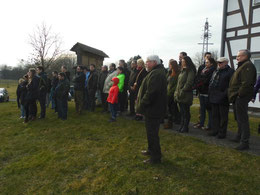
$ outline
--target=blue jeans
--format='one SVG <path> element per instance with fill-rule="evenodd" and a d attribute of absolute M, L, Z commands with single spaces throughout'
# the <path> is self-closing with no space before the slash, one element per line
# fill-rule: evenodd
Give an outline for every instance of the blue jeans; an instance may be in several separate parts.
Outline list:
<path fill-rule="evenodd" d="M 111 117 L 112 119 L 116 119 L 117 112 L 117 108 L 118 104 L 113 104 L 109 103 L 110 113 L 111 111 Z"/>
<path fill-rule="evenodd" d="M 20 105 L 21 115 L 21 117 L 25 117 L 25 109 L 24 105 Z"/>
<path fill-rule="evenodd" d="M 199 96 L 200 104 L 200 125 L 203 126 L 204 126 L 206 115 L 206 109 L 208 113 L 208 127 L 211 128 L 211 110 L 209 100 L 209 98 L 201 95 Z"/>
<path fill-rule="evenodd" d="M 57 99 L 58 116 L 60 118 L 63 120 L 66 120 L 67 118 L 68 107 L 68 103 L 66 98 L 62 99 Z"/>

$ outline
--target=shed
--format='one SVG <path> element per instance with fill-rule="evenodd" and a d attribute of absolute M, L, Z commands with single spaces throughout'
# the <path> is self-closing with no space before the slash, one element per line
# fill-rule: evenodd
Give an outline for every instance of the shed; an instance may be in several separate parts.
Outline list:
<path fill-rule="evenodd" d="M 109 58 L 109 56 L 105 53 L 102 51 L 89 46 L 85 45 L 81 43 L 77 42 L 70 50 L 76 52 L 77 58 L 77 64 L 79 65 L 88 66 L 88 68 L 90 64 L 94 64 L 98 69 L 101 69 L 101 67 L 103 64 L 104 58 Z"/>

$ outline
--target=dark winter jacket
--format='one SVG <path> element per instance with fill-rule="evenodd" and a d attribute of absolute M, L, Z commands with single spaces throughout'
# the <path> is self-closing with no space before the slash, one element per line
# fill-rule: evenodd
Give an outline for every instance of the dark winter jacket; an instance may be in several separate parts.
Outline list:
<path fill-rule="evenodd" d="M 93 71 L 92 72 L 91 70 L 90 75 L 88 79 L 87 86 L 88 91 L 91 92 L 91 91 L 93 92 L 97 90 L 98 84 L 98 75 L 96 71 L 96 70 Z"/>
<path fill-rule="evenodd" d="M 166 111 L 167 99 L 167 82 L 165 72 L 163 65 L 157 65 L 150 71 L 143 81 L 140 88 L 138 93 L 137 104 L 137 113 L 143 114 L 146 116 L 144 117 L 153 118 L 160 118 L 164 117 Z"/>
<path fill-rule="evenodd" d="M 148 73 L 145 68 L 140 69 L 142 70 L 138 70 L 137 81 L 136 92 L 137 94 L 139 90 L 142 83 L 144 79 L 147 75 Z"/>
<path fill-rule="evenodd" d="M 174 97 L 174 93 L 176 89 L 178 80 L 179 73 L 178 73 L 174 76 L 169 75 L 172 73 L 169 73 L 167 79 L 168 84 L 167 85 L 167 94 L 168 98 L 173 99 Z"/>
<path fill-rule="evenodd" d="M 28 100 L 28 101 L 37 99 L 39 96 L 39 86 L 40 78 L 38 76 L 34 76 L 31 81 L 31 82 L 28 83 L 26 87 L 27 87 L 27 91 L 26 98 L 24 99 Z"/>
<path fill-rule="evenodd" d="M 98 89 L 103 93 L 104 84 L 106 79 L 108 75 L 108 71 L 102 71 L 99 76 L 98 83 Z"/>
<path fill-rule="evenodd" d="M 125 76 L 124 85 L 124 89 L 123 87 L 124 91 L 126 91 L 130 88 L 128 88 L 129 86 L 129 82 L 130 72 L 125 66 L 123 73 Z"/>
<path fill-rule="evenodd" d="M 75 77 L 73 81 L 74 83 L 74 90 L 79 91 L 84 91 L 85 85 L 85 74 L 82 72 L 77 72 Z"/>
<path fill-rule="evenodd" d="M 55 89 L 57 86 L 59 82 L 59 79 L 57 77 L 53 77 L 51 82 L 51 86 L 52 90 L 56 90 Z"/>
<path fill-rule="evenodd" d="M 224 69 L 219 69 L 215 70 L 210 81 L 209 88 L 209 102 L 211 103 L 225 105 L 229 105 L 228 96 L 228 88 L 230 80 L 234 72 L 234 70 L 227 65 Z"/>
<path fill-rule="evenodd" d="M 25 105 L 26 99 L 25 99 L 27 94 L 27 90 L 26 85 L 29 83 L 26 81 L 24 81 L 18 85 L 17 88 L 16 92 L 17 98 L 17 103 L 19 108 L 20 106 L 21 105 Z"/>
<path fill-rule="evenodd" d="M 54 97 L 58 99 L 59 100 L 69 99 L 68 98 L 68 93 L 70 89 L 70 87 L 68 79 L 63 79 L 65 80 L 60 80 L 56 88 L 55 89 L 54 93 Z"/>
<path fill-rule="evenodd" d="M 39 79 L 40 77 L 39 84 L 39 96 L 43 96 L 47 93 L 48 89 L 48 81 L 47 74 L 44 72 L 42 72 L 38 74 Z"/>
<path fill-rule="evenodd" d="M 216 66 L 212 66 L 208 68 L 206 66 L 199 72 L 201 73 L 197 74 L 195 86 L 194 88 L 197 89 L 200 94 L 208 94 L 208 91 L 209 83 L 211 79 L 212 75 L 216 68 L 214 67 Z"/>
<path fill-rule="evenodd" d="M 192 105 L 193 97 L 193 93 L 192 86 L 194 85 L 194 81 L 196 73 L 195 70 L 187 69 L 188 68 L 183 68 L 179 74 L 177 86 L 174 94 L 174 98 L 176 102 L 185 104 Z"/>
<path fill-rule="evenodd" d="M 128 87 L 130 91 L 131 88 L 129 87 L 133 87 L 135 82 L 136 82 L 136 78 L 139 72 L 136 68 L 134 69 L 132 69 L 130 74 L 129 81 L 129 86 Z"/>
<path fill-rule="evenodd" d="M 229 102 L 234 103 L 236 99 L 239 95 L 240 98 L 245 98 L 249 101 L 253 98 L 254 92 L 254 87 L 256 80 L 256 69 L 253 63 L 249 60 L 248 60 L 240 64 L 232 76 L 232 77 L 229 84 L 228 93 Z"/>

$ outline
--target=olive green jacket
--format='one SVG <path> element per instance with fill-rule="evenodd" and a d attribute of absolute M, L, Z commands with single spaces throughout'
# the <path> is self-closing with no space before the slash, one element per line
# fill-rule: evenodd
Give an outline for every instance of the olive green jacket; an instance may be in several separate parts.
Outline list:
<path fill-rule="evenodd" d="M 174 93 L 176 89 L 178 80 L 179 73 L 177 73 L 174 77 L 168 76 L 168 80 L 167 91 L 167 96 L 170 98 L 174 98 Z"/>
<path fill-rule="evenodd" d="M 138 93 L 137 102 L 137 113 L 145 115 L 145 117 L 152 118 L 163 118 L 166 112 L 167 98 L 167 82 L 165 72 L 163 65 L 157 65 L 150 71 L 143 81 L 141 85 Z"/>
<path fill-rule="evenodd" d="M 178 78 L 178 81 L 176 89 L 174 94 L 174 98 L 178 103 L 189 104 L 187 105 L 192 105 L 193 98 L 193 94 L 192 87 L 194 83 L 196 73 L 192 70 L 188 70 L 185 68 L 186 69 L 182 69 L 180 74 Z"/>
<path fill-rule="evenodd" d="M 253 63 L 249 60 L 245 62 L 240 66 L 237 69 L 234 73 L 230 80 L 229 84 L 228 93 L 229 102 L 232 103 L 234 103 L 237 97 L 238 96 L 242 98 L 248 98 L 248 102 L 253 97 L 254 91 L 254 87 L 256 80 L 256 69 Z"/>

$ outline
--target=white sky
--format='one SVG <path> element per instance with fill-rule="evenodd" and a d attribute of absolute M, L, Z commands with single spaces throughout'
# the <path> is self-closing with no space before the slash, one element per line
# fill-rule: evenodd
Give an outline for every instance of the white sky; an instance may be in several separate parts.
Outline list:
<path fill-rule="evenodd" d="M 32 50 L 28 43 L 29 35 L 33 33 L 37 25 L 39 25 L 43 22 L 52 27 L 52 31 L 61 35 L 63 42 L 63 47 L 67 52 L 77 41 L 87 45 L 104 51 L 111 58 L 105 59 L 105 63 L 118 61 L 120 59 L 128 60 L 129 58 L 138 54 L 144 57 L 150 54 L 156 54 L 163 59 L 165 64 L 170 58 L 178 59 L 179 51 L 186 51 L 192 58 L 196 52 L 201 52 L 202 46 L 197 44 L 201 41 L 202 29 L 207 17 L 211 26 L 212 38 L 209 40 L 215 44 L 209 47 L 210 50 L 220 50 L 220 46 L 222 22 L 223 1 L 219 0 L 141 0 L 46 0 L 9 0 L 7 1 L 1 1 L 0 22 L 0 64 L 6 64 L 12 66 L 16 65 L 20 59 L 28 59 Z"/>

